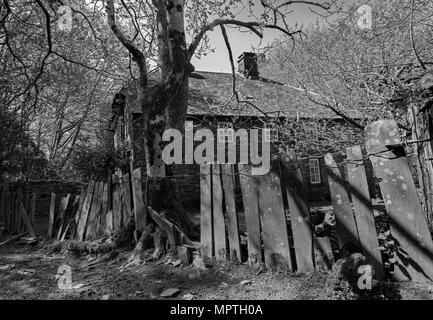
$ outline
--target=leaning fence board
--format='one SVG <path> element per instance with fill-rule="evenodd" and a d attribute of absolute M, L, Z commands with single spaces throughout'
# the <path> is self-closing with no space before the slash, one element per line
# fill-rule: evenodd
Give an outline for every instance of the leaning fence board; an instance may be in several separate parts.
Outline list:
<path fill-rule="evenodd" d="M 96 184 L 89 215 L 85 235 L 85 239 L 89 241 L 92 241 L 96 239 L 98 219 L 101 208 L 101 204 L 103 187 L 103 182 L 97 182 Z"/>
<path fill-rule="evenodd" d="M 143 198 L 141 176 L 141 168 L 137 168 L 132 171 L 132 188 L 134 204 L 134 211 L 136 230 L 142 233 L 146 225 L 146 218 L 147 214 L 146 209 Z"/>
<path fill-rule="evenodd" d="M 381 189 L 387 212 L 390 218 L 390 226 L 392 235 L 399 244 L 401 250 L 397 255 L 397 261 L 395 265 L 394 277 L 398 280 L 408 280 L 423 281 L 427 278 L 433 281 L 433 243 L 424 214 L 410 170 L 403 146 L 402 147 L 397 124 L 394 120 L 382 120 L 373 123 L 366 128 L 366 147 Z"/>
<path fill-rule="evenodd" d="M 368 261 L 373 265 L 377 279 L 383 279 L 385 275 L 379 246 L 371 201 L 368 187 L 368 183 L 362 155 L 361 146 L 355 146 L 346 149 L 347 158 L 347 167 L 348 177 L 354 210 L 361 248 Z"/>
<path fill-rule="evenodd" d="M 72 234 L 75 239 L 81 215 L 83 207 L 87 192 L 86 188 L 82 187 L 81 190 L 79 202 L 77 208 L 75 215 L 74 224 L 74 229 L 72 230 Z"/>
<path fill-rule="evenodd" d="M 57 222 L 57 234 L 56 239 L 59 240 L 60 240 L 62 232 L 62 231 L 66 225 L 65 216 L 67 208 L 69 204 L 70 196 L 72 195 L 68 194 L 67 196 L 62 198 L 60 202 L 59 211 Z"/>
<path fill-rule="evenodd" d="M 212 216 L 212 190 L 211 169 L 211 165 L 204 164 L 200 166 L 200 213 L 201 217 L 200 221 L 201 245 L 201 251 L 203 256 L 207 257 L 211 257 L 214 255 L 213 248 L 213 239 Z"/>
<path fill-rule="evenodd" d="M 263 261 L 263 257 L 261 240 L 260 221 L 257 188 L 256 182 L 253 176 L 251 176 L 251 168 L 249 165 L 239 164 L 240 182 L 243 201 L 247 233 L 248 253 L 248 261 L 250 266 L 256 267 L 261 265 Z"/>
<path fill-rule="evenodd" d="M 80 195 L 76 195 L 71 208 L 70 212 L 68 216 L 65 220 L 66 221 L 66 225 L 60 236 L 60 241 L 64 241 L 69 230 L 71 230 L 71 226 L 73 225 L 76 212 L 78 209 L 79 204 L 80 200 Z"/>
<path fill-rule="evenodd" d="M 91 205 L 96 182 L 93 180 L 91 180 L 88 186 L 85 199 L 83 205 L 77 228 L 77 234 L 76 238 L 80 241 L 84 241 L 85 230 Z"/>
<path fill-rule="evenodd" d="M 238 221 L 236 211 L 235 201 L 234 194 L 235 196 L 234 187 L 235 183 L 234 176 L 234 169 L 232 164 L 221 164 L 222 174 L 222 180 L 224 195 L 225 205 L 227 217 L 227 227 L 229 243 L 230 253 L 230 260 L 237 261 L 241 262 L 241 253 L 239 233 L 238 225 Z"/>
<path fill-rule="evenodd" d="M 50 239 L 53 237 L 55 217 L 56 198 L 56 194 L 52 193 L 51 194 L 51 198 L 49 215 L 48 234 L 48 238 Z"/>
<path fill-rule="evenodd" d="M 279 176 L 279 163 L 278 158 L 272 161 L 272 167 L 268 174 L 255 177 L 258 187 L 258 199 L 264 248 L 265 262 L 266 267 L 272 270 L 284 270 L 293 271 L 293 267 L 291 259 L 287 223 L 284 209 L 281 186 L 281 182 Z"/>
<path fill-rule="evenodd" d="M 282 155 L 282 172 L 290 215 L 291 227 L 293 236 L 297 269 L 298 272 L 314 272 L 314 260 L 313 235 L 310 220 L 310 215 L 309 206 L 305 191 L 305 187 L 302 174 L 298 162 L 295 152 L 291 152 Z"/>
<path fill-rule="evenodd" d="M 216 164 L 212 166 L 212 192 L 213 214 L 214 238 L 215 254 L 216 260 L 226 260 L 227 252 L 226 253 L 227 240 L 225 232 L 226 228 L 225 221 L 222 204 L 223 198 L 221 180 L 221 172 L 220 165 Z"/>
<path fill-rule="evenodd" d="M 352 210 L 351 205 L 344 181 L 337 165 L 331 153 L 325 155 L 326 170 L 328 181 L 334 212 L 336 219 L 336 233 L 340 248 L 344 250 L 347 249 L 351 252 L 351 248 L 359 248 L 359 237 L 355 219 Z"/>

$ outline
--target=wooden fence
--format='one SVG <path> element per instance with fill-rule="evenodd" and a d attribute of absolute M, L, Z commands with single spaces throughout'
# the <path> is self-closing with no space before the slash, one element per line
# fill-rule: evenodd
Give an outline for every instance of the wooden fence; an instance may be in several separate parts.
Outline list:
<path fill-rule="evenodd" d="M 141 183 L 141 172 L 139 168 L 132 172 L 132 177 L 128 174 L 115 173 L 105 181 L 91 180 L 87 186 L 81 190 L 81 194 L 68 194 L 59 200 L 55 193 L 51 193 L 51 198 L 47 224 L 48 224 L 46 236 L 50 239 L 62 240 L 69 239 L 76 239 L 82 241 L 93 241 L 105 235 L 109 236 L 114 234 L 118 231 L 131 219 L 135 219 L 136 230 L 141 231 L 145 228 L 146 212 L 142 196 Z M 5 231 L 11 234 L 25 232 L 35 238 L 35 215 L 36 191 L 23 197 L 22 188 L 18 187 L 13 192 L 9 192 L 9 184 L 3 184 L 0 200 L 0 216 L 4 217 Z"/>
<path fill-rule="evenodd" d="M 229 164 L 210 164 L 201 166 L 201 247 L 203 256 L 214 257 L 219 260 L 242 259 L 239 232 L 239 213 L 234 203 L 233 192 L 236 170 L 238 175 L 242 193 L 247 239 L 248 263 L 253 266 L 258 266 L 264 263 L 269 269 L 285 269 L 290 271 L 311 272 L 324 263 L 330 268 L 334 259 L 330 239 L 326 237 L 314 237 L 310 220 L 310 207 L 305 194 L 305 186 L 295 153 L 280 154 L 271 161 L 272 169 L 267 175 L 253 176 L 249 165 L 241 165 L 237 168 Z M 373 166 L 375 175 L 379 182 L 390 224 L 391 233 L 398 247 L 394 272 L 394 277 L 398 280 L 414 280 L 418 281 L 433 280 L 433 243 L 400 137 L 396 122 L 391 120 L 382 120 L 374 123 L 366 129 L 366 146 L 367 155 Z M 355 146 L 347 149 L 345 163 L 348 175 L 349 186 L 347 186 L 331 153 L 325 156 L 327 175 L 336 222 L 336 234 L 341 251 L 359 248 L 375 268 L 377 278 L 382 279 L 385 275 L 374 218 L 361 146 Z"/>

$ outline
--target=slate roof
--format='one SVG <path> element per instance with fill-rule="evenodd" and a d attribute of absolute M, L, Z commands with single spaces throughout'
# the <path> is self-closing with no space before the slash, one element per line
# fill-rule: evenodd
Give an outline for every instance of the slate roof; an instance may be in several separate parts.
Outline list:
<path fill-rule="evenodd" d="M 236 78 L 236 89 L 241 93 L 241 99 L 246 100 L 258 107 L 257 109 L 250 105 L 245 103 L 238 104 L 233 94 L 231 73 L 222 73 L 202 71 L 196 71 L 190 75 L 189 84 L 189 102 L 187 114 L 194 116 L 200 115 L 239 116 L 264 116 L 263 112 L 270 116 L 277 116 L 299 118 L 339 118 L 331 111 L 315 104 L 308 99 L 303 92 L 297 90 L 278 82 L 263 78 L 253 79 L 247 79 L 237 73 Z M 356 112 L 348 112 L 352 117 L 356 116 Z"/>

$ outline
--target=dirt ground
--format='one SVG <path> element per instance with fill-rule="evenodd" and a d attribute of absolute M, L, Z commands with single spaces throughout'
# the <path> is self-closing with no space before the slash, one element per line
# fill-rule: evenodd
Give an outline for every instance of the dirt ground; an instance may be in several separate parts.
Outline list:
<path fill-rule="evenodd" d="M 165 259 L 121 270 L 128 251 L 120 252 L 117 258 L 93 266 L 85 267 L 97 257 L 89 256 L 76 258 L 59 254 L 49 254 L 42 244 L 33 246 L 15 243 L 0 246 L 0 299 L 74 299 L 91 300 L 96 299 L 109 300 L 138 299 L 142 300 L 161 299 L 183 299 L 187 300 L 210 299 L 257 299 L 261 300 L 270 299 L 282 300 L 305 299 L 337 300 L 346 299 L 368 299 L 368 297 L 359 297 L 347 290 L 327 290 L 330 275 L 324 273 L 302 274 L 286 273 L 258 272 L 244 264 L 236 265 L 229 263 L 215 263 L 205 270 L 194 266 L 174 265 Z M 394 299 L 433 299 L 433 284 L 403 283 L 396 285 Z M 60 267 L 66 265 L 71 268 L 72 289 L 59 289 L 57 273 Z M 162 298 L 161 293 L 170 288 L 175 288 L 180 291 L 172 297 Z"/>

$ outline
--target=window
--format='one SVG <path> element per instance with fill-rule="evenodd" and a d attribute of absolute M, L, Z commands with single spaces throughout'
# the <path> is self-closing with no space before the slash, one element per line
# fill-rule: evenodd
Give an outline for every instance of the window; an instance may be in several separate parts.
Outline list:
<path fill-rule="evenodd" d="M 268 142 L 277 142 L 278 140 L 278 129 L 277 125 L 270 123 L 272 124 L 267 124 L 266 123 L 264 132 L 265 136 L 265 141 Z"/>
<path fill-rule="evenodd" d="M 320 184 L 321 182 L 320 166 L 320 162 L 319 159 L 309 159 L 309 163 L 310 179 L 311 184 Z"/>
<path fill-rule="evenodd" d="M 218 122 L 218 127 L 217 132 L 218 138 L 218 142 L 223 143 L 226 141 L 226 137 L 227 138 L 227 142 L 232 143 L 234 142 L 234 136 L 233 123 L 229 122 Z"/>

